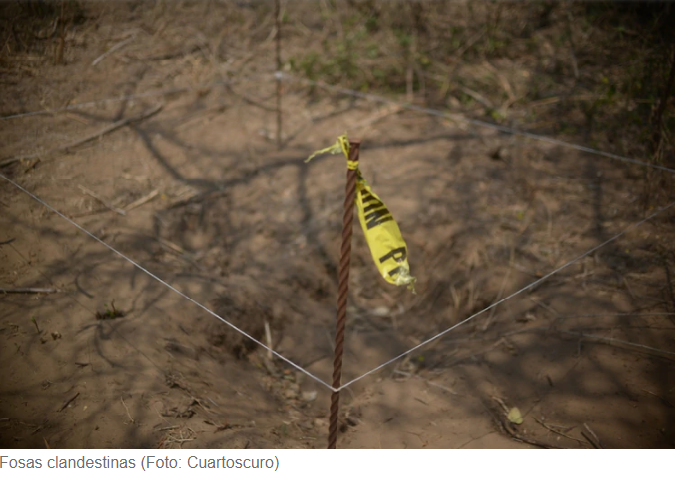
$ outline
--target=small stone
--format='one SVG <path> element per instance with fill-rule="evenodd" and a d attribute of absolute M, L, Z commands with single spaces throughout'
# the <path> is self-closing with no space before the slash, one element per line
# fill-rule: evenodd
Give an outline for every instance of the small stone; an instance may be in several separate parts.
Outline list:
<path fill-rule="evenodd" d="M 296 391 L 292 389 L 286 389 L 284 393 L 284 397 L 288 399 L 292 399 L 296 397 L 297 395 Z"/>
<path fill-rule="evenodd" d="M 313 402 L 317 397 L 317 392 L 315 391 L 310 391 L 308 392 L 303 392 L 302 395 L 302 400 L 306 402 Z"/>
<path fill-rule="evenodd" d="M 303 420 L 298 422 L 299 427 L 305 430 L 309 430 L 313 429 L 314 425 L 314 423 L 310 420 Z"/>
<path fill-rule="evenodd" d="M 391 313 L 390 309 L 386 307 L 382 306 L 375 308 L 371 310 L 371 314 L 377 317 L 386 317 L 390 315 Z"/>

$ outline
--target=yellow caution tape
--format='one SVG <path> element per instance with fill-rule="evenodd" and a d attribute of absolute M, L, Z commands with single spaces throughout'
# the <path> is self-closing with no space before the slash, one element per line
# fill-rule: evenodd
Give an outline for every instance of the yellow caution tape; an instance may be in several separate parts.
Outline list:
<path fill-rule="evenodd" d="M 346 135 L 341 135 L 335 144 L 327 148 L 314 152 L 305 162 L 309 161 L 315 156 L 326 153 L 337 154 L 342 152 L 347 159 L 347 168 L 353 170 L 357 170 L 358 175 L 356 187 L 356 196 L 355 201 L 357 208 L 359 220 L 375 264 L 383 278 L 388 282 L 398 286 L 405 285 L 415 294 L 414 285 L 416 280 L 410 273 L 410 269 L 407 259 L 408 254 L 406 244 L 402 237 L 399 227 L 390 212 L 380 198 L 372 190 L 358 168 L 358 162 L 349 160 L 349 142 Z"/>
<path fill-rule="evenodd" d="M 356 163 L 349 160 L 349 142 L 346 135 L 341 135 L 343 136 L 339 136 L 336 143 L 326 148 L 316 151 L 305 160 L 306 164 L 307 163 L 316 156 L 327 153 L 332 154 L 338 154 L 341 152 L 344 154 L 348 161 L 348 163 Z M 348 169 L 356 169 L 356 164 L 355 166 Z"/>
<path fill-rule="evenodd" d="M 414 283 L 416 279 L 410 275 L 410 269 L 407 259 L 407 247 L 402 237 L 399 227 L 390 212 L 382 201 L 372 190 L 359 171 L 357 182 L 356 201 L 358 216 L 374 261 L 383 278 L 388 282 L 398 286 L 405 285 L 414 292 Z"/>

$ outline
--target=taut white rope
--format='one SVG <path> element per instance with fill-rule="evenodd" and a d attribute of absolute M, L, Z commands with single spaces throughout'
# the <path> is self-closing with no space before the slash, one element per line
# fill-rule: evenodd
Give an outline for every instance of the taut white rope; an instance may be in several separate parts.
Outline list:
<path fill-rule="evenodd" d="M 337 392 L 380 370 L 390 364 L 430 343 L 453 330 L 501 304 L 538 285 L 557 273 L 563 270 L 599 249 L 605 246 L 675 205 L 675 201 L 656 211 L 649 216 L 635 223 L 609 239 L 571 260 L 542 277 L 508 296 L 498 301 L 430 338 L 348 382 L 336 389 L 299 365 L 286 358 L 214 312 L 205 306 L 185 294 L 146 269 L 72 220 L 14 181 L 1 174 L 0 178 L 5 180 L 77 228 L 97 241 L 128 262 L 182 297 L 195 304 L 213 316 L 292 366 L 332 391 Z"/>
<path fill-rule="evenodd" d="M 35 195 L 4 175 L 0 174 L 0 178 L 4 179 L 23 192 L 95 240 L 100 243 L 131 264 L 185 299 L 193 303 L 238 332 L 273 354 L 293 367 L 309 376 L 332 391 L 336 391 L 334 388 L 299 365 L 293 362 L 272 349 L 214 312 L 202 304 L 193 299 L 160 278 L 122 253 L 93 234 Z"/>
<path fill-rule="evenodd" d="M 587 251 L 542 277 L 508 296 L 494 303 L 489 306 L 417 345 L 350 381 L 341 386 L 340 389 L 347 387 L 403 357 L 421 348 L 469 321 L 502 303 L 513 298 L 526 291 L 533 288 L 552 276 L 619 238 L 624 235 L 629 231 L 643 224 L 662 212 L 675 205 L 675 201 L 642 220 L 633 224 L 604 242 Z"/>

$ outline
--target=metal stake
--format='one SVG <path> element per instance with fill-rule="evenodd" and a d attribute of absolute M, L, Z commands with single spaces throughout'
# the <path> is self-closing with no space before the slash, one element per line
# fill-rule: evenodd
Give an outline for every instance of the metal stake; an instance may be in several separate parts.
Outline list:
<path fill-rule="evenodd" d="M 338 278 L 337 314 L 333 381 L 332 386 L 336 389 L 340 387 L 341 381 L 342 363 L 346 314 L 350 260 L 353 216 L 356 188 L 356 182 L 358 174 L 357 169 L 348 169 L 346 179 L 345 199 L 344 204 L 342 238 Z M 334 450 L 337 446 L 339 399 L 339 392 L 333 392 L 331 398 L 328 448 Z M 358 163 L 359 155 L 360 141 L 350 141 L 349 160 Z"/>

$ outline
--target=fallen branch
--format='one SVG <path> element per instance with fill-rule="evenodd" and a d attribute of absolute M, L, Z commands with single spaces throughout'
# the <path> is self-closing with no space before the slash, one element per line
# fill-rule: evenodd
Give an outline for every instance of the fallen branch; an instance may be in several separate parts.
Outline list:
<path fill-rule="evenodd" d="M 476 91 L 464 86 L 458 86 L 458 90 L 467 95 L 483 105 L 486 109 L 490 110 L 494 110 L 495 108 L 491 101 L 490 101 L 482 95 Z"/>
<path fill-rule="evenodd" d="M 454 52 L 454 56 L 451 61 L 454 62 L 460 60 L 465 53 L 487 33 L 487 28 L 483 28 L 467 41 L 464 45 Z"/>
<path fill-rule="evenodd" d="M 172 52 L 145 57 L 138 57 L 130 55 L 127 55 L 129 58 L 135 61 L 147 62 L 150 61 L 160 61 L 171 60 L 183 57 L 199 51 L 203 48 L 199 45 L 195 45 L 189 48 L 186 48 L 180 51 L 174 51 Z"/>
<path fill-rule="evenodd" d="M 241 98 L 246 102 L 254 106 L 256 106 L 264 110 L 272 112 L 276 112 L 277 111 L 276 107 L 269 106 L 251 97 L 244 93 L 235 91 L 230 83 L 225 83 L 225 86 L 232 94 Z"/>
<path fill-rule="evenodd" d="M 530 438 L 524 436 L 515 431 L 510 421 L 506 418 L 499 417 L 498 422 L 502 430 L 509 434 L 513 438 L 518 441 L 536 446 L 538 447 L 545 448 L 562 449 L 563 447 L 552 445 Z"/>
<path fill-rule="evenodd" d="M 624 346 L 625 349 L 659 357 L 669 360 L 675 360 L 675 352 L 613 338 L 591 334 L 587 334 L 571 330 L 565 330 L 548 327 L 531 327 L 523 329 L 502 333 L 497 336 L 468 338 L 443 341 L 447 344 L 456 343 L 485 342 L 496 340 L 516 335 L 532 333 L 537 333 L 558 334 L 581 338 L 589 342 L 601 343 L 612 346 Z M 491 349 L 501 342 L 498 342 L 487 349 L 471 355 L 480 355 Z M 467 357 L 459 357 L 460 362 Z"/>
<path fill-rule="evenodd" d="M 585 423 L 584 422 L 584 426 L 589 433 L 588 434 L 582 430 L 581 432 L 584 437 L 596 448 L 598 449 L 602 449 L 603 447 L 598 437 L 592 429 Z"/>
<path fill-rule="evenodd" d="M 123 119 L 104 128 L 98 132 L 81 139 L 60 147 L 55 151 L 64 152 L 69 152 L 71 149 L 86 143 L 95 139 L 97 139 L 108 133 L 112 132 L 126 125 L 146 119 L 156 114 L 164 107 L 164 103 L 160 103 L 154 107 L 138 115 Z"/>
<path fill-rule="evenodd" d="M 159 190 L 156 189 L 126 206 L 125 209 L 127 212 L 140 206 L 152 200 L 159 194 Z"/>
<path fill-rule="evenodd" d="M 103 207 L 89 211 L 80 212 L 78 213 L 68 214 L 68 217 L 72 219 L 83 217 L 91 216 L 96 214 L 105 213 L 110 211 L 110 209 L 106 207 Z"/>
<path fill-rule="evenodd" d="M 121 209 L 116 208 L 110 203 L 106 200 L 87 188 L 81 185 L 78 185 L 78 188 L 84 193 L 92 197 L 103 204 L 107 208 L 112 211 L 120 215 L 125 216 L 127 212 Z"/>
<path fill-rule="evenodd" d="M 663 401 L 666 404 L 671 408 L 675 408 L 675 405 L 671 402 L 663 397 L 652 392 L 648 390 L 644 389 L 641 390 L 656 397 Z"/>
<path fill-rule="evenodd" d="M 665 272 L 667 284 L 667 288 L 671 300 L 672 308 L 673 312 L 675 312 L 675 293 L 673 288 L 673 284 L 671 278 L 669 266 L 667 259 L 663 256 L 662 259 L 663 265 Z M 671 320 L 675 325 L 675 318 L 671 318 Z"/>
<path fill-rule="evenodd" d="M 576 441 L 582 445 L 586 445 L 586 442 L 582 440 L 575 438 L 560 431 L 555 429 L 554 427 L 548 425 L 544 422 L 543 421 L 536 418 L 534 419 L 539 423 L 545 428 L 552 432 L 569 439 Z"/>
<path fill-rule="evenodd" d="M 575 336 L 584 339 L 589 339 L 593 341 L 610 345 L 620 344 L 629 349 L 633 349 L 640 352 L 663 357 L 672 360 L 675 358 L 675 352 L 659 349 L 652 347 L 609 337 L 598 336 L 591 334 L 586 334 L 572 331 L 558 330 L 559 333 L 571 336 Z"/>
<path fill-rule="evenodd" d="M 180 119 L 173 123 L 173 128 L 178 129 L 182 129 L 187 127 L 200 120 L 206 120 L 205 116 L 222 113 L 227 110 L 230 106 L 229 104 L 222 104 L 203 109 L 196 112 Z"/>
<path fill-rule="evenodd" d="M 99 63 L 108 56 L 132 42 L 136 38 L 136 34 L 133 34 L 132 36 L 120 42 L 113 46 L 108 50 L 93 61 L 91 65 L 94 66 Z"/>
<path fill-rule="evenodd" d="M 48 294 L 61 292 L 61 290 L 53 288 L 14 288 L 10 289 L 4 288 L 0 288 L 0 293 L 8 294 L 12 293 L 19 294 L 36 294 L 43 293 Z"/>
<path fill-rule="evenodd" d="M 268 360 L 272 360 L 273 357 L 272 352 L 273 344 L 271 331 L 269 323 L 266 319 L 264 322 L 265 336 L 266 336 L 267 346 L 269 347 L 268 354 Z"/>
<path fill-rule="evenodd" d="M 403 110 L 402 106 L 386 107 L 383 111 L 377 113 L 372 116 L 354 124 L 349 128 L 353 130 L 366 127 L 376 123 L 382 120 L 391 115 L 397 114 Z"/>
<path fill-rule="evenodd" d="M 416 378 L 425 382 L 427 385 L 435 387 L 440 389 L 453 395 L 459 395 L 458 393 L 451 389 L 440 384 L 433 382 L 422 377 L 416 374 L 402 371 L 395 368 L 391 374 L 396 374 L 408 377 Z"/>
<path fill-rule="evenodd" d="M 672 92 L 675 87 L 675 49 L 673 49 L 669 76 L 661 98 L 656 111 L 653 122 L 654 132 L 652 136 L 652 155 L 656 156 L 661 148 L 661 144 L 663 135 L 663 114 L 669 101 L 668 100 L 671 96 Z"/>
<path fill-rule="evenodd" d="M 61 407 L 57 410 L 57 412 L 61 412 L 62 411 L 72 402 L 79 396 L 80 392 L 77 392 L 75 395 L 70 398 L 65 400 Z"/>
<path fill-rule="evenodd" d="M 0 168 L 22 160 L 35 159 L 50 154 L 62 152 L 67 153 L 76 147 L 96 139 L 100 138 L 105 135 L 131 123 L 140 121 L 152 116 L 159 112 L 163 107 L 165 103 L 160 104 L 143 113 L 116 122 L 104 128 L 93 134 L 43 153 L 35 153 L 27 155 L 21 155 L 8 158 L 0 161 Z"/>
<path fill-rule="evenodd" d="M 161 428 L 159 428 L 152 431 L 164 431 L 171 430 L 179 428 L 178 424 L 173 426 L 169 426 Z"/>
<path fill-rule="evenodd" d="M 433 382 L 429 380 L 426 380 L 425 383 L 429 385 L 440 389 L 449 393 L 453 395 L 459 395 L 458 393 L 451 389 L 440 384 Z"/>
<path fill-rule="evenodd" d="M 492 400 L 499 404 L 503 413 L 501 413 L 493 407 L 488 404 L 485 399 L 481 399 L 482 404 L 486 410 L 498 424 L 502 431 L 519 441 L 543 448 L 554 448 L 558 449 L 562 448 L 539 441 L 535 439 L 526 437 L 518 433 L 509 419 L 507 415 L 509 412 L 509 407 L 505 404 L 503 400 L 495 396 L 491 396 Z"/>
<path fill-rule="evenodd" d="M 131 417 L 129 410 L 122 397 L 121 398 L 121 402 L 125 409 L 128 417 L 131 423 L 134 424 L 135 424 L 135 420 Z"/>

